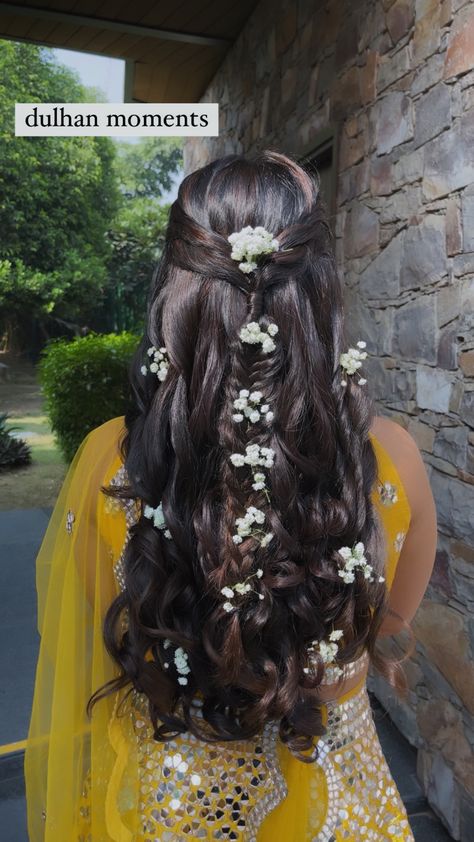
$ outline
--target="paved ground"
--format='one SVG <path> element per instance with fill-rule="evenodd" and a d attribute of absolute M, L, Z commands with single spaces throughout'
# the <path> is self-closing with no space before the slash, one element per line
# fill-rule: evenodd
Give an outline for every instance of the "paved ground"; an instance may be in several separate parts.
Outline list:
<path fill-rule="evenodd" d="M 38 641 L 36 629 L 36 603 L 34 565 L 36 554 L 49 518 L 50 509 L 32 509 L 0 512 L 1 553 L 0 558 L 2 582 L 0 593 L 0 723 L 0 842 L 27 842 L 23 773 L 23 753 L 12 745 L 26 738 L 32 694 Z M 451 838 L 431 811 L 426 803 L 416 776 L 416 752 L 400 734 L 378 703 L 374 699 L 374 714 L 384 752 L 408 812 L 416 842 L 448 842 Z"/>

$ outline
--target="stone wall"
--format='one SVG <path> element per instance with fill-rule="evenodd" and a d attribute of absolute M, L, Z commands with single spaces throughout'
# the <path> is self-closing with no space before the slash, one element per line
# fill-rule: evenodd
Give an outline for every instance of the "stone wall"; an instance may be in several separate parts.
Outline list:
<path fill-rule="evenodd" d="M 221 137 L 187 141 L 185 155 L 187 171 L 227 152 L 250 152 L 265 146 L 298 155 L 304 152 L 330 124 L 338 126 L 336 236 L 338 264 L 345 281 L 347 307 L 371 354 L 369 381 L 381 413 L 391 416 L 411 432 L 423 452 L 438 506 L 439 544 L 434 576 L 413 624 L 417 639 L 416 653 L 407 666 L 411 690 L 406 703 L 398 702 L 383 680 L 372 678 L 372 686 L 402 731 L 418 749 L 418 771 L 429 800 L 456 839 L 471 840 L 474 823 L 474 548 L 473 543 L 474 491 L 474 0 L 362 0 L 358 2 L 291 2 L 262 0 L 207 91 L 204 99 L 221 103 Z"/>

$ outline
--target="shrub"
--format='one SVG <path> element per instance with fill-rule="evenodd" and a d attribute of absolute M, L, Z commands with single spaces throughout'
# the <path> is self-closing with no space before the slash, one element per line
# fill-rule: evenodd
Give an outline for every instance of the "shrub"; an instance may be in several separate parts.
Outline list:
<path fill-rule="evenodd" d="M 14 427 L 7 428 L 8 413 L 4 413 L 0 415 L 0 471 L 4 471 L 30 464 L 31 460 L 31 450 L 28 444 L 24 440 L 11 435 L 18 428 Z"/>
<path fill-rule="evenodd" d="M 128 381 L 129 365 L 140 338 L 125 332 L 120 334 L 92 335 L 70 341 L 63 339 L 51 341 L 43 351 L 39 366 L 40 380 L 46 400 L 46 410 L 61 450 L 67 460 L 71 460 L 82 440 L 91 430 L 114 417 L 124 414 L 129 396 Z"/>

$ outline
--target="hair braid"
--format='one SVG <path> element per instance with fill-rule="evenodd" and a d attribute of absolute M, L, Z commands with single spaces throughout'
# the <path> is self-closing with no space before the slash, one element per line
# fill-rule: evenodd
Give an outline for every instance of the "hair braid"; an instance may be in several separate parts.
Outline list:
<path fill-rule="evenodd" d="M 188 729 L 203 739 L 241 739 L 258 733 L 269 718 L 280 721 L 280 737 L 295 751 L 311 748 L 323 730 L 321 712 L 314 695 L 326 669 L 321 653 L 315 652 L 313 673 L 306 672 L 309 644 L 325 640 L 336 627 L 344 636 L 337 663 L 349 662 L 367 648 L 375 666 L 396 683 L 384 659 L 374 651 L 377 631 L 386 610 L 386 588 L 379 580 L 342 581 L 339 550 L 362 544 L 375 574 L 383 564 L 380 533 L 370 497 L 376 475 L 375 455 L 368 435 L 373 407 L 360 387 L 350 380 L 342 389 L 339 362 L 344 343 L 342 297 L 326 213 L 315 183 L 295 162 L 275 153 L 264 153 L 251 163 L 231 155 L 185 178 L 171 212 L 162 262 L 151 293 L 146 340 L 140 348 L 132 375 L 134 409 L 128 413 L 124 457 L 130 486 L 109 493 L 134 496 L 155 509 L 160 506 L 171 540 L 144 515 L 133 525 L 125 557 L 125 590 L 108 609 L 104 635 L 110 653 L 120 667 L 120 677 L 102 695 L 130 682 L 147 695 L 157 740 Z M 265 255 L 247 275 L 230 255 L 229 235 L 255 224 L 278 239 L 278 248 Z M 164 384 L 140 373 L 147 343 L 166 347 L 170 366 Z M 260 392 L 272 415 L 236 420 L 234 403 L 242 390 Z M 190 667 L 185 679 L 163 668 L 163 642 L 166 638 L 186 652 Z M 264 336 L 273 325 L 279 329 L 271 349 L 244 340 L 240 331 L 255 322 Z M 254 477 L 255 459 L 244 459 L 247 447 L 272 455 L 261 484 Z M 242 528 L 241 518 L 251 507 L 260 530 Z M 203 697 L 201 720 L 192 715 L 191 704 L 197 692 Z M 120 630 L 124 610 L 129 615 L 126 632 Z M 239 600 L 225 607 L 225 592 Z"/>

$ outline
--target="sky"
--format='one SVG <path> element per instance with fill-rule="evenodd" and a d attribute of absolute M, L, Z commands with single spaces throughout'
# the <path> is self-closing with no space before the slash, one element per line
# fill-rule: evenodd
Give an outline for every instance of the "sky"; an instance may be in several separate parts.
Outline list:
<path fill-rule="evenodd" d="M 61 49 L 53 49 L 52 51 L 59 62 L 66 65 L 78 73 L 83 84 L 87 86 L 100 88 L 104 94 L 107 102 L 115 103 L 123 102 L 125 66 L 125 62 L 120 59 L 94 55 L 94 54 Z"/>

